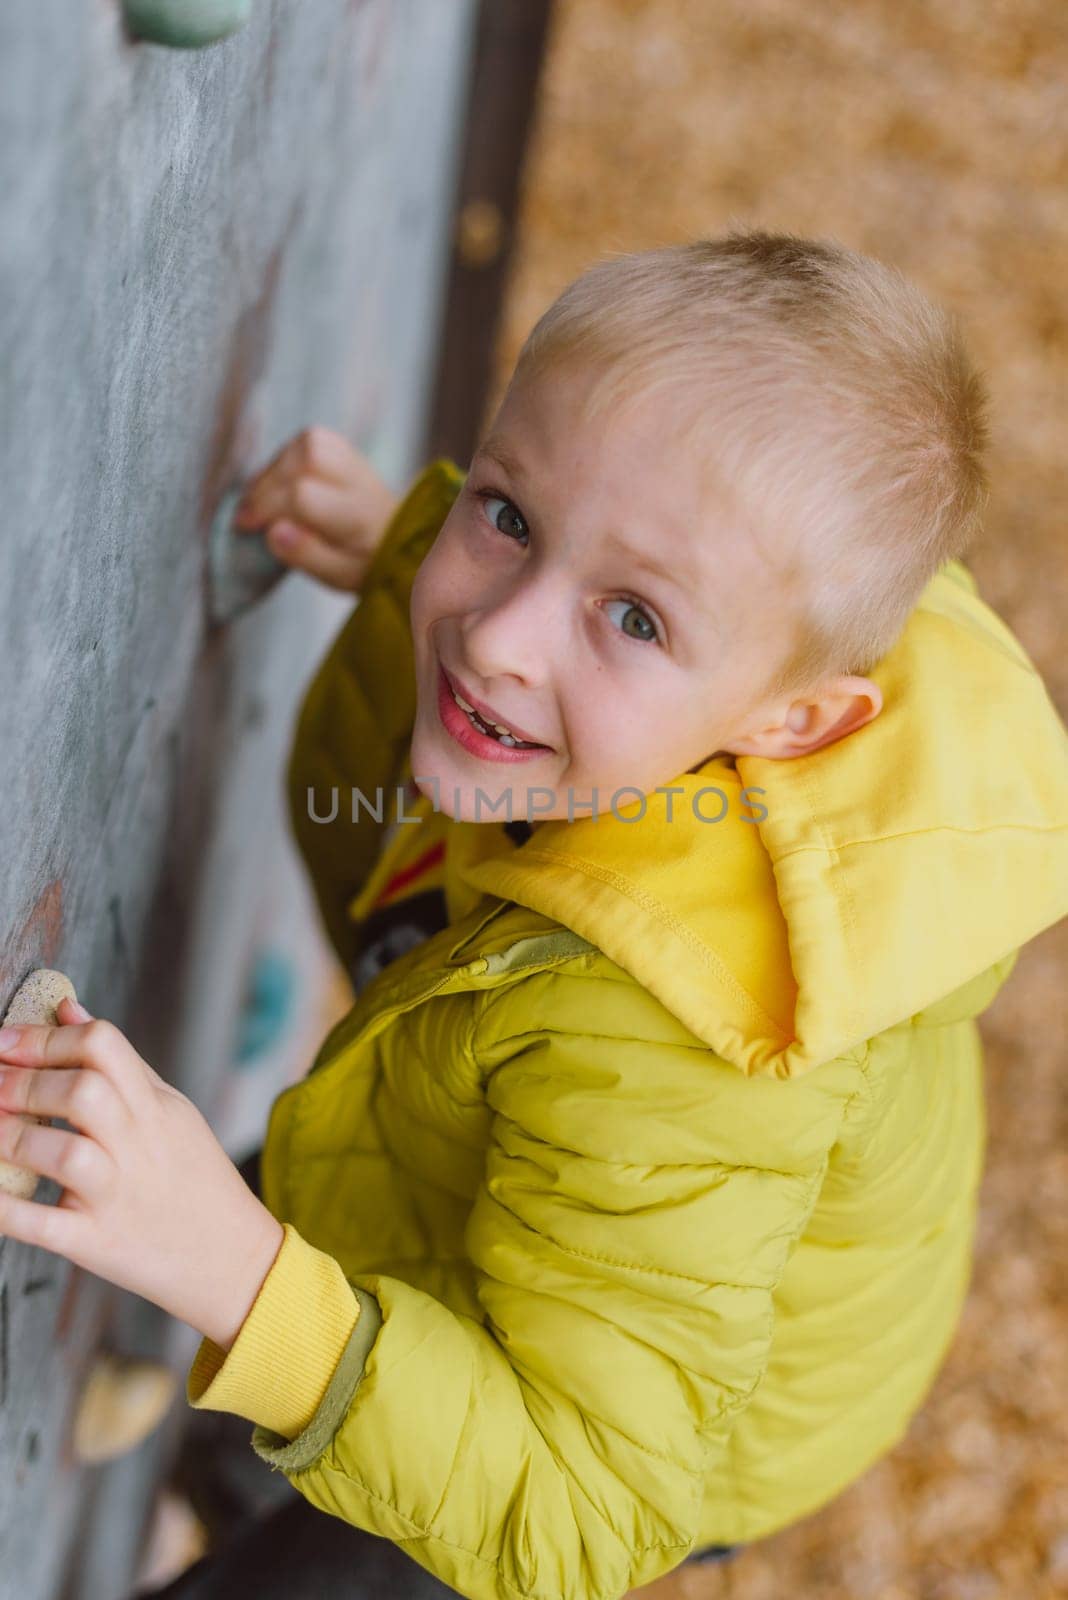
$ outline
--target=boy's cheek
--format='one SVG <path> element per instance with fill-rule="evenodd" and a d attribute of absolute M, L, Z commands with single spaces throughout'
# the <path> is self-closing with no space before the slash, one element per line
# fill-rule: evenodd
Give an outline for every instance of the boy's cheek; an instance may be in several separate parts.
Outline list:
<path fill-rule="evenodd" d="M 414 635 L 418 640 L 440 617 L 460 614 L 470 606 L 470 591 L 465 576 L 467 569 L 462 550 L 454 543 L 446 543 L 440 535 L 421 563 L 413 581 L 410 600 L 410 617 Z"/>
<path fill-rule="evenodd" d="M 421 563 L 414 577 L 410 593 L 410 618 L 413 628 L 413 636 L 418 643 L 422 637 L 431 612 L 430 600 L 433 588 L 434 572 L 434 546 Z"/>

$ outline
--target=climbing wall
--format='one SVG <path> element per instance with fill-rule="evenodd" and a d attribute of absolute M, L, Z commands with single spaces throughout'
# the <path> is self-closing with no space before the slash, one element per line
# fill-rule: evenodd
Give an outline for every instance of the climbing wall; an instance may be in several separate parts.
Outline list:
<path fill-rule="evenodd" d="M 348 434 L 398 490 L 417 464 L 435 352 L 474 16 L 470 0 L 258 0 L 184 6 L 201 17 L 231 12 L 229 37 L 150 43 L 152 0 L 123 11 L 120 0 L 40 0 L 0 11 L 0 347 L 4 402 L 0 463 L 4 512 L 0 548 L 0 725 L 5 771 L 0 830 L 0 1012 L 33 967 L 62 968 L 92 1012 L 117 1022 L 156 1069 L 201 1105 L 235 1160 L 259 1143 L 273 1095 L 306 1070 L 317 1046 L 328 960 L 284 823 L 281 777 L 296 704 L 315 664 L 353 602 L 290 573 L 229 621 L 212 621 L 207 583 L 209 530 L 220 498 L 304 425 L 318 421 Z M 182 1419 L 184 1392 L 149 1439 L 124 1456 L 93 1465 L 79 1455 L 74 1427 L 92 1363 L 108 1348 L 168 1362 L 182 1377 L 198 1341 L 192 1331 L 47 1252 L 0 1239 L 0 1600 L 121 1600 L 130 1590 L 156 1487 Z M 57 1199 L 58 1186 L 42 1180 L 37 1201 Z"/>

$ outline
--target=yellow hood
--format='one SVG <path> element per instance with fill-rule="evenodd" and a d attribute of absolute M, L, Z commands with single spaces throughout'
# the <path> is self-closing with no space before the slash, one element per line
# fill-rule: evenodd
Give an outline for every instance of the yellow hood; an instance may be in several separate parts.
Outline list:
<path fill-rule="evenodd" d="M 588 939 L 662 1001 L 688 1028 L 745 1073 L 791 1077 L 833 1058 L 904 1020 L 951 1021 L 985 1009 L 1011 969 L 1018 947 L 1068 912 L 1068 737 L 1041 678 L 1010 630 L 980 598 L 972 575 L 955 561 L 932 578 L 897 643 L 870 674 L 883 691 L 883 711 L 867 726 L 810 755 L 783 761 L 739 755 L 736 771 L 721 757 L 674 781 L 685 793 L 636 801 L 596 817 L 543 821 L 521 847 L 501 846 L 502 829 L 466 822 L 449 830 L 447 870 L 451 915 L 463 914 L 484 892 L 531 907 Z M 699 820 L 691 796 L 712 786 L 724 791 L 728 813 L 719 823 Z M 709 793 L 697 805 L 714 818 L 722 803 Z"/>

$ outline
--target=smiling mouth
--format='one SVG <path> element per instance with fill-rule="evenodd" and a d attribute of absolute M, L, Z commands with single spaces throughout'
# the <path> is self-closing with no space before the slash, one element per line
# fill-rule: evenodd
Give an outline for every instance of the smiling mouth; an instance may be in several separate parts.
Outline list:
<path fill-rule="evenodd" d="M 522 748 L 545 748 L 545 747 L 521 740 L 505 731 L 499 725 L 486 723 L 472 707 L 453 690 L 453 697 L 460 709 L 464 711 L 472 725 L 480 732 L 507 747 Z"/>
<path fill-rule="evenodd" d="M 529 741 L 521 738 L 504 725 L 487 720 L 475 708 L 454 686 L 451 678 L 442 666 L 441 670 L 447 687 L 455 703 L 464 713 L 473 727 L 482 734 L 507 748 L 528 749 L 549 749 L 550 747 L 535 741 Z"/>

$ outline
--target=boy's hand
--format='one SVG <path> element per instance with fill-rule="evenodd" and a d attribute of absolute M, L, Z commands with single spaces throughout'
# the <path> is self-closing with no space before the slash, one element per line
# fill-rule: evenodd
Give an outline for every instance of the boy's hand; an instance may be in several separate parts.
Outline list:
<path fill-rule="evenodd" d="M 233 523 L 238 532 L 265 528 L 268 546 L 279 559 L 304 571 L 332 588 L 357 593 L 398 500 L 367 460 L 337 432 L 317 426 L 302 431 L 248 484 Z"/>
<path fill-rule="evenodd" d="M 60 1254 L 86 1269 L 154 1303 L 229 1350 L 283 1243 L 283 1227 L 252 1193 L 195 1105 L 151 1070 L 118 1028 L 65 998 L 55 1012 L 61 1026 L 19 1025 L 15 1043 L 0 1034 L 0 1157 L 68 1186 L 55 1207 L 0 1193 L 0 1233 Z M 22 1120 L 15 1112 L 67 1119 L 79 1132 L 57 1129 Z"/>

